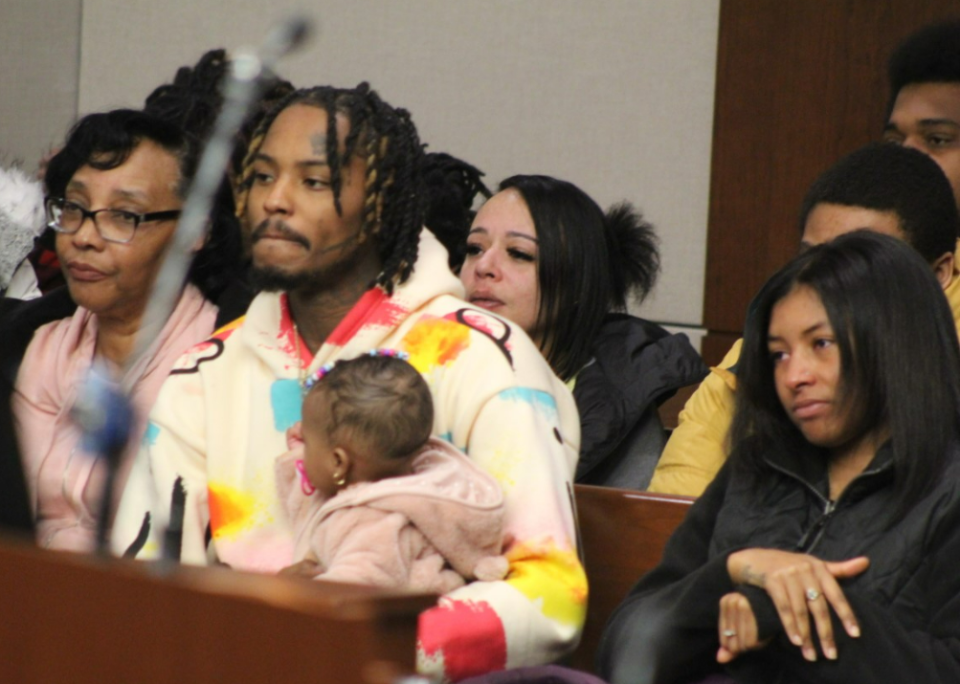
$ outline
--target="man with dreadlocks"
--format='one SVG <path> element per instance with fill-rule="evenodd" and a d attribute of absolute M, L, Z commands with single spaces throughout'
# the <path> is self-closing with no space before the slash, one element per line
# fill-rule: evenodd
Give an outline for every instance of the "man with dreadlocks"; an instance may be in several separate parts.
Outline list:
<path fill-rule="evenodd" d="M 421 617 L 418 654 L 421 670 L 453 681 L 487 671 L 557 660 L 576 642 L 585 615 L 586 581 L 577 554 L 569 490 L 579 446 L 579 424 L 572 396 L 550 370 L 539 351 L 520 329 L 463 302 L 460 283 L 447 267 L 447 253 L 431 233 L 422 229 L 425 218 L 423 148 L 407 112 L 387 105 L 365 83 L 354 89 L 316 88 L 293 93 L 266 116 L 252 140 L 239 185 L 238 209 L 252 259 L 253 277 L 260 291 L 244 316 L 186 354 L 170 376 L 151 415 L 151 425 L 118 511 L 113 536 L 116 552 L 145 557 L 163 554 L 198 564 L 217 562 L 242 570 L 276 572 L 291 564 L 294 539 L 277 497 L 273 471 L 275 457 L 287 450 L 284 432 L 300 418 L 304 380 L 328 364 L 379 349 L 403 351 L 429 384 L 435 406 L 434 434 L 450 441 L 496 478 L 504 490 L 506 515 L 503 552 L 511 565 L 505 581 L 472 583 L 449 594 Z"/>

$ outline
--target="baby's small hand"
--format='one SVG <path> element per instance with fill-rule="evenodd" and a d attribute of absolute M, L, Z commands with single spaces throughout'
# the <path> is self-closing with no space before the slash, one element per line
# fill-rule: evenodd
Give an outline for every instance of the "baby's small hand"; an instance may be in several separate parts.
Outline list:
<path fill-rule="evenodd" d="M 323 571 L 316 559 L 310 558 L 305 559 L 279 570 L 278 575 L 282 576 L 301 577 L 311 579 L 315 577 Z"/>
<path fill-rule="evenodd" d="M 298 421 L 286 430 L 286 440 L 288 449 L 293 449 L 303 445 L 302 426 L 302 421 Z"/>

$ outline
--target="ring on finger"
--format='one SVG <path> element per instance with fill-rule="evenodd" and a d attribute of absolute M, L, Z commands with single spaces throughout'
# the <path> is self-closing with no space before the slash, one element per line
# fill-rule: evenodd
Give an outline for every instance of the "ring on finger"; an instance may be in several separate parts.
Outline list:
<path fill-rule="evenodd" d="M 814 588 L 807 588 L 805 592 L 806 601 L 811 602 L 815 601 L 821 596 L 821 592 Z"/>
<path fill-rule="evenodd" d="M 727 629 L 722 631 L 723 637 L 730 638 L 734 637 L 738 634 L 735 630 L 731 629 Z"/>

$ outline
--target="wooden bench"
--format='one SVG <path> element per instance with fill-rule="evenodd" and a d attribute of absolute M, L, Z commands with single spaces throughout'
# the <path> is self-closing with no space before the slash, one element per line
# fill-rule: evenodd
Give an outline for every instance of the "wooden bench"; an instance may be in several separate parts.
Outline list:
<path fill-rule="evenodd" d="M 611 614 L 642 575 L 658 564 L 667 540 L 689 510 L 694 498 L 584 485 L 574 485 L 580 534 L 581 552 L 589 583 L 588 613 L 582 639 L 570 662 L 574 668 L 593 672 L 595 655 L 603 628 Z"/>
<path fill-rule="evenodd" d="M 250 574 L 223 568 L 163 567 L 154 564 L 41 550 L 0 537 L 0 681 L 22 684 L 132 682 L 139 684 L 166 684 L 170 682 L 335 682 L 339 684 L 390 684 L 414 672 L 418 615 L 437 601 L 435 596 L 352 585 L 305 581 L 294 578 Z"/>

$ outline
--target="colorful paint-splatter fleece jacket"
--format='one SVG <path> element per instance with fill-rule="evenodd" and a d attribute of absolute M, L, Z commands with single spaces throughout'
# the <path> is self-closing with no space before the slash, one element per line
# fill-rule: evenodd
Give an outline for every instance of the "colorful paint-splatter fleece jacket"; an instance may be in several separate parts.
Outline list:
<path fill-rule="evenodd" d="M 423 231 L 415 273 L 389 297 L 380 288 L 369 289 L 310 360 L 297 357 L 309 352 L 294 330 L 285 294 L 263 293 L 256 297 L 246 315 L 182 356 L 162 389 L 117 514 L 112 538 L 115 551 L 143 558 L 159 556 L 163 530 L 179 528 L 171 553 L 192 564 L 223 563 L 238 569 L 273 573 L 293 562 L 293 535 L 275 484 L 274 461 L 287 448 L 284 431 L 300 418 L 302 365 L 310 372 L 327 363 L 384 348 L 406 351 L 429 385 L 435 406 L 434 433 L 457 446 L 501 484 L 505 499 L 504 552 L 511 566 L 504 581 L 471 583 L 446 595 L 419 619 L 418 662 L 421 671 L 453 681 L 488 671 L 554 661 L 576 645 L 585 617 L 587 585 L 577 553 L 571 487 L 579 446 L 579 421 L 573 398 L 522 330 L 461 300 L 461 284 L 446 266 L 446 253 L 429 232 Z"/>

